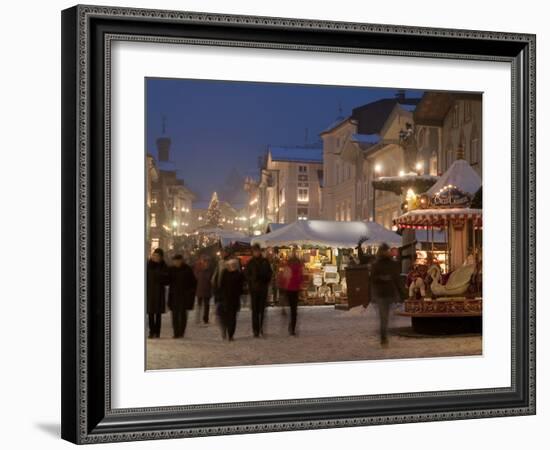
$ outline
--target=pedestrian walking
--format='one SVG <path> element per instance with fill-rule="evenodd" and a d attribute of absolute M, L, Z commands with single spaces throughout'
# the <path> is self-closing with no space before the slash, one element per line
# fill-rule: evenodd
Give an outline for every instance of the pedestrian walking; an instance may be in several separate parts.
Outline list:
<path fill-rule="evenodd" d="M 288 329 L 289 334 L 292 336 L 296 336 L 297 315 L 300 289 L 303 281 L 303 265 L 297 255 L 295 249 L 288 261 L 286 269 L 286 277 L 285 290 L 290 311 L 290 319 Z"/>
<path fill-rule="evenodd" d="M 226 268 L 227 260 L 231 258 L 230 250 L 222 248 L 219 253 L 219 257 L 215 265 L 213 274 L 211 280 L 211 286 L 213 291 L 217 320 L 221 330 L 223 339 L 226 339 L 226 328 L 224 324 L 224 317 L 222 297 L 221 284 L 222 275 Z"/>
<path fill-rule="evenodd" d="M 147 263 L 147 310 L 149 326 L 149 338 L 160 338 L 162 314 L 166 312 L 166 287 L 169 282 L 168 268 L 164 260 L 164 253 L 162 249 L 156 248 L 153 252 Z"/>
<path fill-rule="evenodd" d="M 246 266 L 245 271 L 245 275 L 248 285 L 251 302 L 252 326 L 254 337 L 258 337 L 263 334 L 263 329 L 269 284 L 272 276 L 272 270 L 268 259 L 263 256 L 261 248 L 258 244 L 254 244 L 252 248 L 252 257 Z"/>
<path fill-rule="evenodd" d="M 209 324 L 210 300 L 212 296 L 212 278 L 214 271 L 213 266 L 207 254 L 202 254 L 197 262 L 195 266 L 194 272 L 197 282 L 196 296 L 197 300 L 196 322 L 200 324 L 201 319 L 204 324 Z"/>
<path fill-rule="evenodd" d="M 173 264 L 169 269 L 169 286 L 168 305 L 171 311 L 172 316 L 173 336 L 175 338 L 183 337 L 185 333 L 187 322 L 187 311 L 193 308 L 196 286 L 196 279 L 190 266 L 186 264 L 181 254 L 175 254 L 172 259 Z"/>
<path fill-rule="evenodd" d="M 389 246 L 384 242 L 379 248 L 376 257 L 376 259 L 372 265 L 371 276 L 371 290 L 373 303 L 377 304 L 379 313 L 380 327 L 380 344 L 386 348 L 389 342 L 387 334 L 390 306 L 394 302 L 399 302 L 402 288 L 401 284 L 399 267 L 397 263 L 391 259 Z"/>
<path fill-rule="evenodd" d="M 243 290 L 244 277 L 240 269 L 240 264 L 238 259 L 230 259 L 225 264 L 225 268 L 222 273 L 220 282 L 221 298 L 221 302 L 223 317 L 221 324 L 222 328 L 222 337 L 228 339 L 228 341 L 233 341 L 236 328 L 237 318 L 237 314 L 240 309 L 240 303 Z"/>

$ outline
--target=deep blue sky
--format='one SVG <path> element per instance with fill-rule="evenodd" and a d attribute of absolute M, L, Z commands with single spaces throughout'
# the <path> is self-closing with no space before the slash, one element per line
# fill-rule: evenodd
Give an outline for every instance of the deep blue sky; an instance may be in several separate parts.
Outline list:
<path fill-rule="evenodd" d="M 290 84 L 149 78 L 146 82 L 146 117 L 147 151 L 157 157 L 155 140 L 162 134 L 162 117 L 166 116 L 166 134 L 172 138 L 171 158 L 177 165 L 178 175 L 203 200 L 208 200 L 213 190 L 220 190 L 230 173 L 236 169 L 240 175 L 257 171 L 258 157 L 264 153 L 268 145 L 300 146 L 304 144 L 307 130 L 309 144 L 320 141 L 319 134 L 339 117 L 339 105 L 344 116 L 348 116 L 353 108 L 378 99 L 395 96 L 396 89 L 365 88 Z M 407 90 L 407 97 L 419 97 L 422 92 Z"/>

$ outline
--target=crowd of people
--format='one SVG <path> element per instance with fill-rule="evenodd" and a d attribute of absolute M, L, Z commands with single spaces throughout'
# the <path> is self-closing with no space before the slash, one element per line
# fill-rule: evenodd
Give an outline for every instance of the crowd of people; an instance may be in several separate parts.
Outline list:
<path fill-rule="evenodd" d="M 239 259 L 233 255 L 229 249 L 222 249 L 216 261 L 205 253 L 191 266 L 180 253 L 172 256 L 170 266 L 166 263 L 163 250 L 159 248 L 154 250 L 147 264 L 147 311 L 149 326 L 149 339 L 160 337 L 162 314 L 166 313 L 167 305 L 171 312 L 174 338 L 182 338 L 185 334 L 189 311 L 195 308 L 195 319 L 197 323 L 209 324 L 211 299 L 214 298 L 217 320 L 220 326 L 222 338 L 230 341 L 234 339 L 237 323 L 237 316 L 241 306 L 241 300 L 247 287 L 250 300 L 251 324 L 254 337 L 258 338 L 264 336 L 265 312 L 268 300 L 269 286 L 276 286 L 279 293 L 286 301 L 290 310 L 288 330 L 290 335 L 296 336 L 299 293 L 303 278 L 303 265 L 295 252 L 282 267 L 274 269 L 270 261 L 264 256 L 260 247 L 256 245 L 252 247 L 252 257 L 243 268 Z"/>

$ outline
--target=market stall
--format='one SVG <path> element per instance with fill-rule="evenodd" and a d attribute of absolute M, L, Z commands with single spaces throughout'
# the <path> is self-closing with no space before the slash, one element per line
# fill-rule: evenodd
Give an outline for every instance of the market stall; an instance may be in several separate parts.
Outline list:
<path fill-rule="evenodd" d="M 345 275 L 346 266 L 356 260 L 356 250 L 359 240 L 366 237 L 363 246 L 374 254 L 379 245 L 384 242 L 393 247 L 399 247 L 401 243 L 401 236 L 373 222 L 350 221 L 306 220 L 291 223 L 266 234 L 254 237 L 251 242 L 265 248 L 276 249 L 276 256 L 283 261 L 287 259 L 292 251 L 296 251 L 304 263 L 305 277 L 301 299 L 308 304 L 345 302 L 347 290 Z"/>

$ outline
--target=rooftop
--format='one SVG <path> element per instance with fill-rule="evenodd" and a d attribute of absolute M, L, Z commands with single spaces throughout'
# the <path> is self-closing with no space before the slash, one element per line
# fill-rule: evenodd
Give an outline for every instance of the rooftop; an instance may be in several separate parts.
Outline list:
<path fill-rule="evenodd" d="M 323 152 L 322 148 L 296 147 L 283 147 L 277 146 L 275 147 L 270 147 L 269 151 L 271 155 L 271 159 L 274 161 L 298 162 L 307 163 L 316 163 L 321 164 L 323 161 Z"/>

